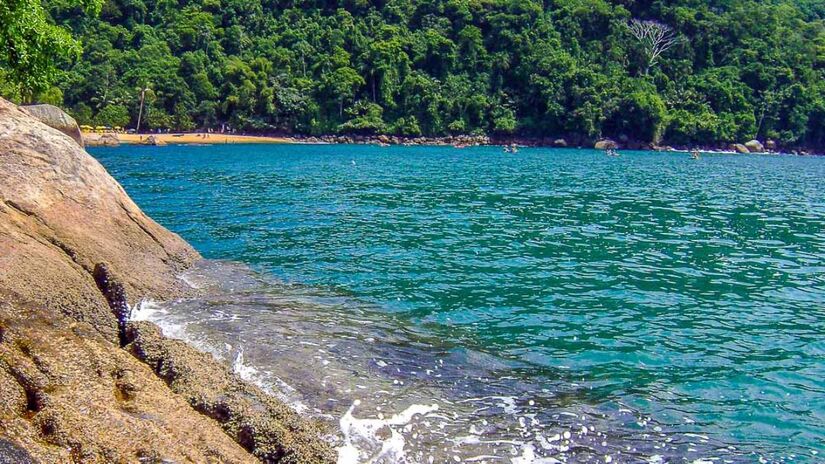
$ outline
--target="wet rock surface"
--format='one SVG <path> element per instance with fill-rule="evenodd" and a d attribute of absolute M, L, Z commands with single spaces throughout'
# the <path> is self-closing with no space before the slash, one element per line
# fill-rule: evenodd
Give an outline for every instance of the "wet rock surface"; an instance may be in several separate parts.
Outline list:
<path fill-rule="evenodd" d="M 218 422 L 228 434 L 247 450 L 264 462 L 305 463 L 332 462 L 335 458 L 330 449 L 316 439 L 320 424 L 307 422 L 280 401 L 268 396 L 258 388 L 240 380 L 224 366 L 216 363 L 210 355 L 198 351 L 181 341 L 164 338 L 157 326 L 148 322 L 130 322 L 126 327 L 127 348 L 132 354 L 154 368 L 156 375 L 165 381 L 174 392 L 181 395 L 197 410 Z"/>
<path fill-rule="evenodd" d="M 102 336 L 89 324 L 80 323 L 42 307 L 5 295 L 6 302 L 0 305 L 0 322 L 5 328 L 4 340 L 0 345 L 0 428 L 8 441 L 15 444 L 4 454 L 15 457 L 11 462 L 25 462 L 16 459 L 24 449 L 31 462 L 53 463 L 72 462 L 160 462 L 165 459 L 174 462 L 255 462 L 252 456 L 228 436 L 209 418 L 192 410 L 184 399 L 172 393 L 163 381 L 155 376 L 150 368 Z"/>

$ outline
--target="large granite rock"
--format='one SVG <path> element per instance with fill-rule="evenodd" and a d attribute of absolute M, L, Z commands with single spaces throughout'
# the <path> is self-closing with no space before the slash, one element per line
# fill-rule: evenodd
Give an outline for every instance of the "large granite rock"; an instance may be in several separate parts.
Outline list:
<path fill-rule="evenodd" d="M 41 122 L 64 133 L 73 139 L 79 146 L 84 146 L 83 138 L 79 127 L 75 119 L 56 106 L 47 104 L 22 106 L 21 109 Z"/>
<path fill-rule="evenodd" d="M 608 150 L 612 149 L 615 150 L 619 148 L 619 144 L 611 139 L 603 139 L 595 143 L 594 148 L 598 150 Z"/>
<path fill-rule="evenodd" d="M 0 99 L 0 206 L 0 288 L 18 294 L 23 298 L 90 323 L 106 336 L 116 339 L 117 328 L 105 299 L 95 283 L 92 274 L 97 263 L 106 263 L 114 278 L 122 283 L 131 305 L 144 297 L 166 300 L 179 294 L 187 288 L 176 276 L 200 256 L 179 237 L 160 226 L 142 212 L 100 164 L 66 135 L 37 121 L 11 103 Z"/>
<path fill-rule="evenodd" d="M 0 376 L 0 430 L 6 442 L 0 443 L 0 452 L 36 462 L 204 462 L 256 462 L 319 463 L 335 461 L 331 449 L 319 438 L 315 427 L 282 404 L 236 378 L 220 362 L 183 344 L 163 339 L 157 329 L 146 323 L 134 328 L 127 320 L 128 307 L 143 298 L 170 299 L 193 291 L 176 277 L 200 257 L 188 244 L 147 217 L 97 161 L 63 133 L 44 124 L 5 100 L 0 99 Z"/>
<path fill-rule="evenodd" d="M 749 141 L 744 144 L 750 153 L 764 153 L 765 149 L 762 143 L 755 139 Z"/>
<path fill-rule="evenodd" d="M 172 390 L 186 399 L 196 410 L 218 422 L 229 436 L 264 463 L 316 463 L 335 462 L 335 457 L 330 449 L 318 440 L 319 425 L 302 419 L 291 409 L 279 401 L 267 395 L 259 389 L 240 380 L 224 366 L 216 364 L 210 355 L 199 352 L 184 342 L 164 338 L 156 325 L 145 322 L 129 322 L 127 329 L 127 347 L 135 356 L 154 368 L 157 375 L 166 381 Z"/>
<path fill-rule="evenodd" d="M 156 146 L 161 146 L 166 145 L 166 142 L 165 142 L 157 136 L 153 135 L 150 135 L 143 139 L 141 143 L 145 145 Z"/>
<path fill-rule="evenodd" d="M 732 146 L 731 144 L 731 149 L 740 154 L 746 154 L 750 153 L 750 150 L 745 145 L 741 144 L 733 144 Z"/>
<path fill-rule="evenodd" d="M 45 307 L 3 293 L 0 297 L 0 325 L 3 329 L 3 339 L 0 343 L 0 430 L 10 445 L 0 447 L 0 456 L 7 454 L 13 463 L 129 463 L 133 462 L 254 463 L 256 459 L 222 430 L 215 421 L 192 409 L 184 398 L 176 394 L 143 363 L 113 343 L 88 324 L 79 322 Z"/>
<path fill-rule="evenodd" d="M 111 133 L 106 133 L 104 134 L 88 134 L 84 136 L 84 142 L 86 146 L 93 146 L 116 147 L 120 145 L 120 142 L 117 134 Z"/>

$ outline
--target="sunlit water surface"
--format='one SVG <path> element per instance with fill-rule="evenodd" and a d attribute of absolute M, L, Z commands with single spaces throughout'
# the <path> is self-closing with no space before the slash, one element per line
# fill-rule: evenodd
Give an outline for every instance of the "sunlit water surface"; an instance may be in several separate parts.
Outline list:
<path fill-rule="evenodd" d="M 617 159 L 589 150 L 526 149 L 515 155 L 488 148 L 217 145 L 204 147 L 90 149 L 148 214 L 192 243 L 209 261 L 181 277 L 207 291 L 201 299 L 143 306 L 134 317 L 158 322 L 167 334 L 188 340 L 232 364 L 239 375 L 259 383 L 306 414 L 329 422 L 341 462 L 488 462 L 492 463 L 613 462 L 821 462 L 825 453 L 825 158 L 707 155 L 697 162 L 686 155 L 627 152 Z"/>

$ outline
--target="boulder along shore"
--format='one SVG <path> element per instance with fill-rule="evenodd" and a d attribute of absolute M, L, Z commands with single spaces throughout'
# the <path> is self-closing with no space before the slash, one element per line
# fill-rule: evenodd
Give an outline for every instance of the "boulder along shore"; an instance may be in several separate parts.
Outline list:
<path fill-rule="evenodd" d="M 128 321 L 129 307 L 146 298 L 158 300 L 178 298 L 194 292 L 176 276 L 202 258 L 187 243 L 146 216 L 105 169 L 69 136 L 39 121 L 35 116 L 0 98 L 0 462 L 31 463 L 248 463 L 334 463 L 336 454 L 321 437 L 329 431 L 317 423 L 300 417 L 288 406 L 235 376 L 224 364 L 182 342 L 165 338 L 153 323 Z"/>
<path fill-rule="evenodd" d="M 527 137 L 517 136 L 455 135 L 439 137 L 419 137 L 380 135 L 326 135 L 318 136 L 296 135 L 277 136 L 210 133 L 159 133 L 129 134 L 108 132 L 103 134 L 93 133 L 82 133 L 82 139 L 86 146 L 102 147 L 115 147 L 121 144 L 154 146 L 171 145 L 267 144 L 358 144 L 387 146 L 394 145 L 417 146 L 452 146 L 460 148 L 475 146 L 506 146 L 569 148 L 645 150 L 665 152 L 690 152 L 696 150 L 704 152 L 720 152 L 744 154 L 774 154 L 783 153 L 801 155 L 825 154 L 825 152 L 803 147 L 782 147 L 772 140 L 767 140 L 763 143 L 757 140 L 740 143 L 701 145 L 675 145 L 647 143 L 626 139 L 616 141 L 611 139 L 590 139 L 573 136 L 567 138 L 559 137 Z"/>

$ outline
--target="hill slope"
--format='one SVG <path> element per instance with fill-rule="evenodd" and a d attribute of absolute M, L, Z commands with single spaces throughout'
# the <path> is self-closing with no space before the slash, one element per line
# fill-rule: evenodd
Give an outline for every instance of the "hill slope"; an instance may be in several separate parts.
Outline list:
<path fill-rule="evenodd" d="M 345 132 L 440 135 L 450 133 L 489 133 L 546 136 L 564 135 L 587 139 L 625 136 L 645 142 L 662 138 L 669 143 L 724 143 L 755 138 L 774 139 L 787 146 L 825 146 L 825 25 L 822 8 L 817 1 L 683 0 L 663 2 L 644 0 L 394 0 L 384 1 L 350 0 L 108 0 L 99 19 L 88 19 L 60 7 L 60 0 L 50 0 L 52 16 L 82 36 L 85 52 L 60 85 L 65 103 L 80 121 L 117 125 L 136 124 L 141 88 L 148 88 L 144 127 L 187 129 L 224 123 L 245 130 L 315 133 Z M 675 43 L 652 63 L 650 50 L 627 27 L 631 20 L 658 22 L 671 28 Z"/>

